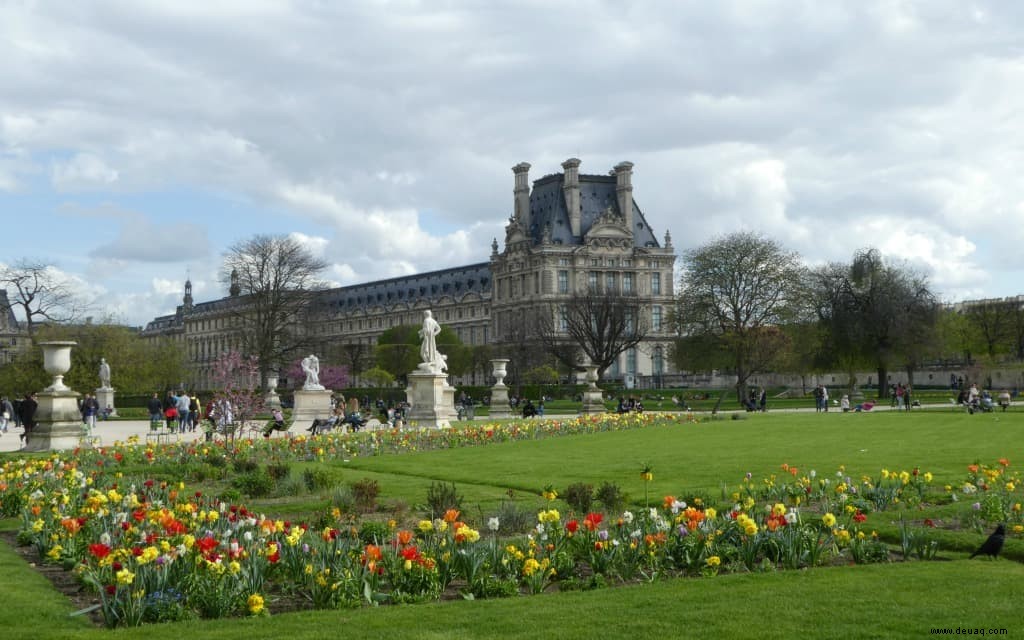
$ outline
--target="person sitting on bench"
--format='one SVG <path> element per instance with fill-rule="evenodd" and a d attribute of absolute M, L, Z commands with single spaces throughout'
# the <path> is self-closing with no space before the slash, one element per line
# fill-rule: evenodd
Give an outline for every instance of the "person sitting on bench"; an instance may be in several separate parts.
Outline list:
<path fill-rule="evenodd" d="M 344 413 L 343 405 L 339 404 L 331 415 L 326 419 L 314 419 L 312 425 L 306 430 L 311 432 L 314 436 L 332 429 L 343 419 Z"/>
<path fill-rule="evenodd" d="M 286 426 L 283 414 L 280 408 L 275 408 L 272 413 L 273 417 L 273 422 L 269 423 L 263 432 L 263 436 L 268 439 L 270 438 L 272 431 L 287 431 L 287 426 Z"/>

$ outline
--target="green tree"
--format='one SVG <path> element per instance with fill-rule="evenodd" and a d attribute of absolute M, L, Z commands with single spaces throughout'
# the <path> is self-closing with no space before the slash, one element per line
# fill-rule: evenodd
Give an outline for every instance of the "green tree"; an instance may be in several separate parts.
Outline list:
<path fill-rule="evenodd" d="M 726 359 L 737 378 L 736 388 L 737 398 L 742 400 L 748 379 L 753 374 L 771 370 L 788 342 L 780 327 L 800 316 L 804 277 L 797 253 L 786 251 L 775 241 L 753 233 L 741 232 L 721 237 L 707 244 L 684 252 L 676 322 L 682 336 L 692 338 L 681 342 L 672 350 L 680 368 L 714 368 Z M 694 346 L 698 341 L 706 343 L 706 348 L 688 354 L 685 348 Z"/>
<path fill-rule="evenodd" d="M 407 374 L 415 370 L 420 362 L 420 338 L 418 334 L 420 327 L 416 325 L 401 325 L 385 330 L 378 339 L 375 349 L 375 358 L 378 366 L 405 384 Z M 440 352 L 447 356 L 448 370 L 449 375 L 462 375 L 471 364 L 471 352 L 466 349 L 456 333 L 443 325 L 435 340 Z"/>
<path fill-rule="evenodd" d="M 879 398 L 888 397 L 888 373 L 892 368 L 920 359 L 921 345 L 929 342 L 934 334 L 939 308 L 925 278 L 907 267 L 887 263 L 877 249 L 864 249 L 857 252 L 849 266 L 833 264 L 819 270 L 816 275 L 816 306 L 823 326 L 829 331 L 829 343 L 834 346 L 838 357 L 864 363 L 876 369 L 879 383 Z"/>

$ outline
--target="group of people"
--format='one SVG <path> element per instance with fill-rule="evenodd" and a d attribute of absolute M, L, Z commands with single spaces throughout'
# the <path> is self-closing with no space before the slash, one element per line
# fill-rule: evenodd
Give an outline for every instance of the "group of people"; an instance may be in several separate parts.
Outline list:
<path fill-rule="evenodd" d="M 972 383 L 969 388 L 965 389 L 961 388 L 956 401 L 958 405 L 966 407 L 969 413 L 994 411 L 997 404 L 1005 412 L 1010 405 L 1012 397 L 1009 391 L 1004 389 L 999 393 L 998 400 L 994 400 L 989 390 L 979 390 L 977 383 Z"/>
<path fill-rule="evenodd" d="M 891 407 L 900 410 L 910 411 L 913 405 L 912 394 L 912 389 L 910 385 L 905 385 L 901 382 L 890 386 Z"/>
<path fill-rule="evenodd" d="M 641 400 L 631 396 L 628 398 L 624 398 L 620 396 L 617 403 L 617 413 L 621 414 L 633 412 L 643 413 L 644 408 Z"/>
<path fill-rule="evenodd" d="M 744 406 L 747 412 L 756 412 L 754 411 L 766 412 L 767 408 L 767 392 L 765 388 L 761 387 L 760 389 L 754 388 L 750 389 L 748 397 L 744 399 Z"/>
<path fill-rule="evenodd" d="M 183 390 L 177 392 L 169 391 L 162 402 L 158 394 L 154 393 L 147 404 L 147 409 L 150 415 L 151 427 L 155 429 L 163 421 L 167 430 L 182 433 L 186 431 L 196 431 L 200 424 L 204 413 L 199 400 L 195 395 L 190 395 Z M 209 416 L 212 407 L 208 406 L 205 413 Z"/>
<path fill-rule="evenodd" d="M 0 435 L 8 433 L 12 425 L 16 428 L 22 427 L 24 430 L 19 437 L 24 441 L 34 428 L 36 424 L 35 418 L 38 407 L 36 393 L 27 393 L 23 398 L 12 400 L 5 396 L 0 399 Z"/>

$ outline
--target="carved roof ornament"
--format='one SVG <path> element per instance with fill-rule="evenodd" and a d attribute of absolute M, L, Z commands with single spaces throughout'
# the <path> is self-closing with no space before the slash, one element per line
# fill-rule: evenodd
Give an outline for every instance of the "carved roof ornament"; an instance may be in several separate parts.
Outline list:
<path fill-rule="evenodd" d="M 550 245 L 552 242 L 552 232 L 550 223 L 545 224 L 542 232 L 542 245 Z"/>
<path fill-rule="evenodd" d="M 519 220 L 513 217 L 509 217 L 509 222 L 506 226 L 506 235 L 505 242 L 506 248 L 510 247 L 511 245 L 523 242 L 527 239 L 526 234 Z"/>
<path fill-rule="evenodd" d="M 498 246 L 499 246 L 497 241 L 495 237 L 494 239 L 493 237 L 491 246 L 492 250 L 492 257 L 498 255 Z"/>

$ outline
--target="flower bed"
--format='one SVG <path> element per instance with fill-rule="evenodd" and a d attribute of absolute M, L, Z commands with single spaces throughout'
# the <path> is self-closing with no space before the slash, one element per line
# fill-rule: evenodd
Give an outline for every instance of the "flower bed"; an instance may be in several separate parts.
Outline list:
<path fill-rule="evenodd" d="M 465 433 L 402 432 L 221 445 L 119 446 L 67 456 L 7 461 L 0 470 L 0 511 L 22 518 L 18 541 L 33 546 L 47 561 L 64 566 L 99 595 L 105 624 L 123 626 L 197 616 L 266 615 L 269 604 L 284 599 L 320 608 L 431 601 L 453 592 L 476 598 L 594 587 L 613 581 L 644 581 L 666 576 L 712 576 L 721 572 L 805 568 L 832 562 L 855 563 L 887 561 L 894 550 L 866 526 L 868 514 L 900 507 L 899 553 L 903 559 L 931 559 L 939 546 L 929 522 L 902 521 L 902 507 L 919 507 L 934 498 L 963 503 L 970 526 L 985 527 L 997 520 L 1011 523 L 1011 533 L 1021 534 L 1020 479 L 1005 459 L 994 465 L 969 464 L 965 479 L 938 488 L 930 472 L 881 470 L 879 476 L 851 478 L 842 467 L 828 477 L 784 463 L 778 472 L 758 479 L 748 473 L 731 492 L 723 489 L 722 506 L 716 509 L 706 495 L 664 496 L 657 504 L 611 513 L 562 514 L 554 487 L 543 487 L 548 507 L 540 510 L 531 533 L 507 535 L 497 517 L 475 524 L 454 509 L 435 520 L 359 527 L 334 512 L 328 525 L 316 528 L 259 514 L 189 489 L 184 484 L 125 477 L 122 470 L 130 462 L 155 465 L 228 454 L 271 460 L 314 460 L 330 455 L 370 455 L 647 426 L 673 426 L 686 417 L 663 420 L 609 418 L 485 425 Z M 649 483 L 654 470 L 644 466 L 641 478 Z"/>

